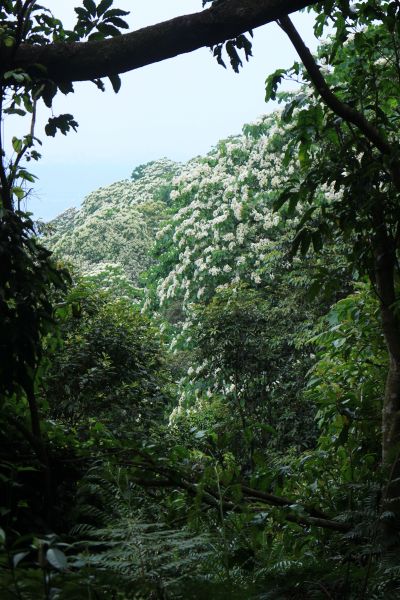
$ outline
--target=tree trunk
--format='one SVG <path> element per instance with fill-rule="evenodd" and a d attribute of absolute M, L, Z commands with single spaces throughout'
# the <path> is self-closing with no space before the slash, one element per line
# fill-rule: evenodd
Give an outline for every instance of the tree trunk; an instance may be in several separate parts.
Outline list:
<path fill-rule="evenodd" d="M 380 197 L 376 201 L 371 212 L 374 233 L 372 239 L 374 273 L 371 279 L 379 296 L 380 302 L 382 326 L 389 357 L 389 365 L 383 401 L 382 418 L 382 462 L 388 477 L 384 500 L 385 509 L 395 513 L 396 517 L 395 531 L 400 532 L 400 321 L 396 309 L 395 275 L 397 263 L 396 256 L 396 247 L 393 237 L 389 234 L 385 219 L 384 198 Z M 359 131 L 388 159 L 392 180 L 396 191 L 400 193 L 400 164 L 391 144 L 382 132 L 377 129 L 374 124 L 368 121 L 363 114 L 341 100 L 330 88 L 324 78 L 317 63 L 288 16 L 282 16 L 278 23 L 286 33 L 296 49 L 315 87 L 324 103 L 337 115 L 358 127 Z"/>
<path fill-rule="evenodd" d="M 373 214 L 373 220 L 375 232 L 373 240 L 374 262 L 374 281 L 380 301 L 380 309 L 383 332 L 389 356 L 389 365 L 383 402 L 382 417 L 382 464 L 388 475 L 388 480 L 384 500 L 385 509 L 396 514 L 396 530 L 400 530 L 400 323 L 395 306 L 396 298 L 395 285 L 396 253 L 394 241 L 388 233 L 385 223 L 383 208 L 381 204 L 374 207 Z"/>
<path fill-rule="evenodd" d="M 42 435 L 39 411 L 38 407 L 33 383 L 29 382 L 25 389 L 27 397 L 31 420 L 32 437 L 34 442 L 32 445 L 38 459 L 41 464 L 43 472 L 43 501 L 45 518 L 48 525 L 51 526 L 54 512 L 54 498 L 51 467 L 49 457 L 45 442 Z"/>

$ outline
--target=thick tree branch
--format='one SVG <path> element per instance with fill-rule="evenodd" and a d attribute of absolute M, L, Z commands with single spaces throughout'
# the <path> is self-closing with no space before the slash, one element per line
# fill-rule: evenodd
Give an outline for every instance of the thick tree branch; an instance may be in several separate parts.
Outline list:
<path fill-rule="evenodd" d="M 281 499 L 252 489 L 253 493 L 249 495 L 246 506 L 235 504 L 230 501 L 222 501 L 208 490 L 200 489 L 197 485 L 182 478 L 175 477 L 171 480 L 165 479 L 152 479 L 150 485 L 148 481 L 135 480 L 136 483 L 145 487 L 168 487 L 168 480 L 170 487 L 179 487 L 187 491 L 190 496 L 195 497 L 200 494 L 202 501 L 207 505 L 218 510 L 222 509 L 225 512 L 242 512 L 246 509 L 252 511 L 258 512 L 263 509 L 252 504 L 251 496 L 253 500 L 257 499 L 259 503 L 266 505 L 278 506 L 290 509 L 290 506 L 286 504 L 286 499 Z M 307 514 L 297 514 L 293 512 L 283 512 L 283 518 L 288 521 L 292 522 L 304 527 L 309 527 L 313 526 L 344 533 L 349 531 L 351 527 L 349 524 L 336 521 L 326 516 L 322 517 L 311 516 Z"/>
<path fill-rule="evenodd" d="M 205 489 L 195 482 L 191 481 L 184 477 L 177 471 L 153 463 L 145 464 L 135 464 L 134 466 L 146 472 L 150 471 L 159 476 L 151 479 L 147 478 L 132 478 L 135 483 L 146 488 L 179 488 L 184 490 L 192 497 L 200 496 L 204 504 L 216 509 L 226 512 L 242 512 L 246 510 L 257 512 L 264 510 L 260 505 L 274 506 L 283 509 L 283 519 L 305 527 L 315 526 L 343 533 L 349 531 L 352 527 L 347 523 L 343 523 L 334 520 L 316 508 L 301 504 L 304 514 L 299 514 L 290 510 L 293 505 L 300 503 L 290 499 L 263 492 L 241 485 L 244 503 L 235 503 L 227 499 L 221 501 L 209 487 Z M 228 496 L 225 488 L 223 496 Z"/>
<path fill-rule="evenodd" d="M 275 20 L 310 5 L 316 4 L 317 0 L 226 0 L 220 4 L 200 12 L 179 17 L 117 37 L 101 41 L 94 41 L 79 43 L 60 43 L 43 46 L 21 45 L 13 58 L 0 55 L 1 72 L 20 67 L 25 69 L 37 64 L 44 66 L 50 79 L 57 81 L 75 81 L 90 80 L 126 72 L 204 47 L 210 47 Z"/>
<path fill-rule="evenodd" d="M 275 506 L 286 507 L 295 504 L 295 501 L 286 497 L 279 496 L 266 492 L 250 488 L 242 484 L 241 488 L 243 493 L 245 497 L 257 499 L 267 504 Z M 305 512 L 307 512 L 310 516 L 324 519 L 325 520 L 330 518 L 327 515 L 317 508 L 313 506 L 302 505 Z"/>
<path fill-rule="evenodd" d="M 320 95 L 324 103 L 337 115 L 349 123 L 355 125 L 376 148 L 384 155 L 392 159 L 391 171 L 393 182 L 397 190 L 400 191 L 400 166 L 398 160 L 394 158 L 394 149 L 383 133 L 378 130 L 375 126 L 366 119 L 362 113 L 356 110 L 346 103 L 342 101 L 332 92 L 324 78 L 312 54 L 306 45 L 288 16 L 284 15 L 278 20 L 278 24 L 287 35 L 295 48 L 313 84 Z"/>

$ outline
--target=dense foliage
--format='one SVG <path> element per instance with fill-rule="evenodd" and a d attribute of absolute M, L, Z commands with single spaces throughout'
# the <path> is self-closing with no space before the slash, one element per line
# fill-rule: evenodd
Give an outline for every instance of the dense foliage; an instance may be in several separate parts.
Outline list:
<path fill-rule="evenodd" d="M 104 287 L 116 288 L 114 281 L 107 287 L 107 277 L 114 275 L 121 278 L 125 275 L 126 282 L 138 287 L 140 283 L 140 276 L 150 265 L 150 248 L 159 225 L 165 217 L 165 212 L 169 202 L 170 183 L 173 176 L 179 172 L 180 165 L 164 159 L 136 168 L 132 175 L 132 179 L 119 182 L 98 190 L 87 197 L 79 210 L 69 209 L 47 226 L 46 244 L 56 255 L 80 268 L 83 273 L 105 278 Z"/>
<path fill-rule="evenodd" d="M 7 599 L 141 598 L 334 599 L 398 598 L 400 590 L 399 546 L 400 496 L 398 403 L 400 362 L 398 309 L 399 181 L 399 8 L 396 2 L 364 0 L 351 7 L 347 2 L 318 4 L 315 31 L 320 38 L 328 21 L 333 27 L 330 39 L 322 43 L 316 59 L 310 55 L 287 17 L 279 20 L 305 64 L 275 72 L 266 81 L 267 98 L 277 97 L 279 83 L 285 76 L 297 80 L 298 92 L 278 94 L 286 108 L 245 126 L 242 134 L 222 141 L 207 155 L 180 166 L 165 159 L 135 168 L 130 179 L 90 194 L 79 211 L 71 209 L 46 227 L 44 237 L 18 206 L 32 177 L 22 165 L 25 158 L 36 160 L 34 133 L 11 142 L 14 152 L 8 163 L 1 154 L 0 305 L 2 312 L 0 390 L 0 594 Z M 111 0 L 84 0 L 72 32 L 34 2 L 6 2 L 1 8 L 0 42 L 8 47 L 37 43 L 116 37 L 125 24 Z M 33 130 L 36 101 L 50 102 L 58 88 L 41 74 L 21 71 L 11 72 L 1 84 L 1 112 L 28 113 Z M 71 115 L 49 118 L 47 134 L 77 126 Z M 238 67 L 236 48 L 252 54 L 247 37 L 226 46 L 234 69 Z M 223 63 L 221 45 L 213 53 Z"/>

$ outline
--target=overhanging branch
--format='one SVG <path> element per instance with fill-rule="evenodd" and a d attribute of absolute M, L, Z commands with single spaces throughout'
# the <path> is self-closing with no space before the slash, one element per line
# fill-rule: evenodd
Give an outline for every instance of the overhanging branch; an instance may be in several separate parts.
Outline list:
<path fill-rule="evenodd" d="M 351 525 L 337 521 L 316 508 L 294 501 L 294 500 L 253 489 L 240 483 L 243 496 L 242 503 L 233 502 L 229 497 L 229 488 L 225 489 L 223 494 L 224 500 L 221 501 L 210 487 L 204 487 L 197 482 L 191 481 L 175 470 L 151 462 L 132 465 L 146 473 L 151 472 L 157 476 L 150 479 L 146 477 L 133 477 L 132 481 L 138 485 L 147 488 L 179 488 L 186 491 L 190 496 L 195 497 L 199 496 L 205 505 L 226 512 L 258 512 L 265 510 L 264 506 L 272 506 L 283 510 L 282 516 L 287 521 L 292 522 L 304 527 L 314 526 L 344 533 L 351 529 Z M 296 512 L 291 508 L 295 505 L 301 507 L 302 511 Z M 130 463 L 123 462 L 125 466 Z"/>
<path fill-rule="evenodd" d="M 210 47 L 275 20 L 279 19 L 288 14 L 317 3 L 317 0 L 226 0 L 224 2 L 201 12 L 182 16 L 117 37 L 100 41 L 94 41 L 79 43 L 54 43 L 44 46 L 22 45 L 12 59 L 0 55 L 1 72 L 19 67 L 26 69 L 38 63 L 45 67 L 49 78 L 55 81 L 77 81 L 90 80 L 119 74 L 205 47 Z"/>

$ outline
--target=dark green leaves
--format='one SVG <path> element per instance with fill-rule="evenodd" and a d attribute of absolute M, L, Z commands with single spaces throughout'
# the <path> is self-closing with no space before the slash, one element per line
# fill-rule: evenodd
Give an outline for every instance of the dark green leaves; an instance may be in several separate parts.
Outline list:
<path fill-rule="evenodd" d="M 237 73 L 238 73 L 243 64 L 238 51 L 244 51 L 246 62 L 252 55 L 252 44 L 245 35 L 242 34 L 236 38 L 229 40 L 225 44 L 219 44 L 213 47 L 213 54 L 219 64 L 225 68 L 227 68 L 223 57 L 223 50 L 225 49 L 231 64 L 232 69 Z"/>
<path fill-rule="evenodd" d="M 286 104 L 282 112 L 282 121 L 286 123 L 290 122 L 292 118 L 294 110 L 302 106 L 305 102 L 308 97 L 304 94 L 299 94 L 292 100 Z"/>
<path fill-rule="evenodd" d="M 97 7 L 93 0 L 85 0 L 83 4 L 85 8 L 81 7 L 74 8 L 78 17 L 78 21 L 74 30 L 76 34 L 79 38 L 86 37 L 91 40 L 99 40 L 120 35 L 120 29 L 126 29 L 130 26 L 121 17 L 128 15 L 128 12 L 118 9 L 112 9 L 113 0 L 102 0 Z"/>
<path fill-rule="evenodd" d="M 222 57 L 223 45 L 221 44 L 217 45 L 216 45 L 213 50 L 213 55 L 216 59 L 219 65 L 224 66 L 222 67 L 226 68 L 226 65 Z"/>
<path fill-rule="evenodd" d="M 113 75 L 115 76 L 110 76 L 109 79 L 115 93 L 118 93 L 121 87 L 121 80 L 119 76 L 117 75 Z"/>
<path fill-rule="evenodd" d="M 94 17 L 96 16 L 96 5 L 94 1 L 95 0 L 83 0 L 83 4 L 89 14 Z"/>
<path fill-rule="evenodd" d="M 0 396 L 4 401 L 7 396 L 17 393 L 31 384 L 34 371 L 37 367 L 41 349 L 41 337 L 51 329 L 53 320 L 53 311 L 50 299 L 52 284 L 62 290 L 66 282 L 65 273 L 56 270 L 50 258 L 50 253 L 38 244 L 33 235 L 33 224 L 30 219 L 20 213 L 16 214 L 1 212 L 0 217 L 0 262 L 2 266 L 0 273 L 0 313 L 3 317 L 0 321 Z"/>
<path fill-rule="evenodd" d="M 54 137 L 57 131 L 60 131 L 64 136 L 69 132 L 71 128 L 75 131 L 77 130 L 78 124 L 73 118 L 73 116 L 69 114 L 63 114 L 56 117 L 50 118 L 45 128 L 46 135 Z"/>
<path fill-rule="evenodd" d="M 231 40 L 226 43 L 226 44 L 225 48 L 230 60 L 230 64 L 231 64 L 233 70 L 237 73 L 239 72 L 239 67 L 243 66 L 242 65 L 242 62 L 236 49 L 236 44 Z"/>
<path fill-rule="evenodd" d="M 52 102 L 57 92 L 57 85 L 50 81 L 45 83 L 43 89 L 41 93 L 41 95 L 45 104 L 48 108 L 52 108 Z"/>
<path fill-rule="evenodd" d="M 266 79 L 266 88 L 265 101 L 267 102 L 270 100 L 275 100 L 278 87 L 286 73 L 286 69 L 278 69 Z"/>
<path fill-rule="evenodd" d="M 97 11 L 96 9 L 97 15 L 98 17 L 102 16 L 112 5 L 113 4 L 113 0 L 102 0 L 97 7 Z"/>

